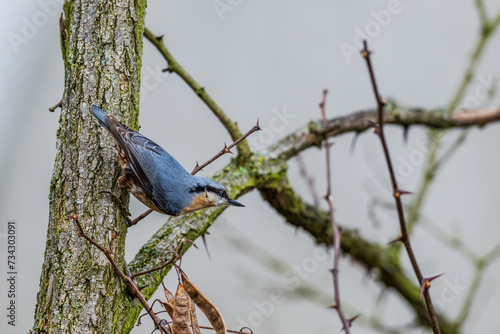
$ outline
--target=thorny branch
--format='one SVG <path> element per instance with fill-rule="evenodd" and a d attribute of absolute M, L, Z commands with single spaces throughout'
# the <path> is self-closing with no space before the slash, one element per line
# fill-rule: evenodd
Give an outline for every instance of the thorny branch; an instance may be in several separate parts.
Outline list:
<path fill-rule="evenodd" d="M 334 216 L 334 210 L 332 201 L 331 184 L 331 165 L 330 152 L 331 144 L 329 141 L 327 134 L 325 133 L 324 140 L 326 159 L 327 189 L 324 199 L 327 201 L 329 210 L 329 216 L 332 227 L 333 235 L 333 242 L 334 256 L 333 267 L 331 271 L 333 276 L 334 298 L 335 302 L 332 306 L 337 312 L 346 334 L 349 334 L 352 320 L 347 318 L 342 307 L 340 295 L 339 270 L 338 268 L 339 264 L 340 250 L 341 232 L 336 223 Z M 329 92 L 325 89 L 323 92 L 323 97 L 320 107 L 324 126 L 327 126 L 327 120 L 325 108 L 327 94 Z"/>
<path fill-rule="evenodd" d="M 147 302 L 147 301 L 140 291 L 137 285 L 133 280 L 133 276 L 128 276 L 119 268 L 114 259 L 109 248 L 101 246 L 95 241 L 91 238 L 85 234 L 79 222 L 77 212 L 76 212 L 67 218 L 73 219 L 76 224 L 78 229 L 78 235 L 84 238 L 101 251 L 106 257 L 110 263 L 113 267 L 117 275 L 121 278 L 128 290 L 131 296 L 139 299 L 144 308 L 150 316 L 153 321 L 155 325 L 161 332 L 166 334 L 170 334 L 168 330 L 162 325 L 160 321 Z"/>
<path fill-rule="evenodd" d="M 355 230 L 343 227 L 343 236 L 341 240 L 341 249 L 344 254 L 348 254 L 356 263 L 360 265 L 369 273 L 373 273 L 378 281 L 397 292 L 416 313 L 419 323 L 429 323 L 429 318 L 425 307 L 419 298 L 418 288 L 404 273 L 398 254 L 394 252 L 388 252 L 386 248 L 366 240 Z M 265 200 L 269 202 L 272 207 L 292 225 L 304 229 L 314 238 L 317 243 L 331 246 L 333 234 L 328 212 L 322 210 L 305 202 L 291 187 L 285 175 L 279 183 L 259 189 Z M 453 333 L 450 322 L 443 316 L 438 317 L 443 333 Z M 244 249 L 243 253 L 255 255 L 259 253 L 254 248 L 250 250 Z M 269 261 L 275 265 L 278 261 Z M 237 242 L 240 247 L 242 242 Z"/>
<path fill-rule="evenodd" d="M 191 174 L 194 175 L 208 165 L 217 159 L 221 156 L 228 153 L 234 153 L 229 150 L 232 148 L 248 137 L 248 136 L 257 131 L 261 131 L 261 128 L 259 124 L 259 121 L 257 121 L 256 125 L 245 134 L 228 146 L 224 145 L 224 148 L 218 153 L 213 157 L 201 165 L 196 164 L 196 165 Z"/>
<path fill-rule="evenodd" d="M 367 46 L 367 42 L 365 39 L 364 44 L 364 49 L 360 52 L 366 61 L 377 105 L 378 116 L 377 123 L 372 124 L 376 133 L 380 139 L 390 176 L 393 189 L 393 195 L 395 199 L 401 231 L 401 236 L 395 240 L 403 242 L 406 249 L 414 271 L 422 287 L 422 291 L 426 304 L 432 327 L 434 333 L 441 333 L 429 290 L 431 280 L 437 278 L 437 276 L 430 278 L 424 278 L 422 274 L 412 248 L 407 229 L 404 211 L 401 199 L 402 194 L 409 193 L 399 189 L 393 167 L 385 136 L 384 131 L 384 127 L 383 110 L 386 104 L 382 99 L 379 93 L 377 84 L 371 62 L 370 53 Z"/>

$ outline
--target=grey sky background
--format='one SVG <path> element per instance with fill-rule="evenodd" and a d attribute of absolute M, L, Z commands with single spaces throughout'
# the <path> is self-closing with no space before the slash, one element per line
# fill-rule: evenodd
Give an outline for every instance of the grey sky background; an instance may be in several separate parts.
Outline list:
<path fill-rule="evenodd" d="M 145 25 L 163 38 L 174 56 L 243 130 L 250 129 L 258 118 L 265 131 L 251 138 L 252 147 L 259 150 L 321 115 L 318 106 L 323 88 L 329 89 L 327 112 L 331 118 L 375 106 L 365 64 L 357 52 L 349 54 L 349 46 L 357 50 L 356 35 L 367 32 L 381 94 L 401 105 L 431 108 L 447 105 L 457 88 L 478 35 L 478 19 L 471 0 L 439 1 L 422 0 L 352 1 L 227 1 L 232 10 L 218 13 L 212 1 L 149 1 Z M 49 183 L 52 173 L 59 113 L 46 110 L 62 97 L 64 74 L 59 41 L 58 19 L 61 7 L 54 1 L 2 2 L 0 34 L 2 73 L 0 94 L 3 110 L 0 114 L 0 227 L 12 218 L 18 222 L 18 327 L 7 327 L 3 312 L 0 328 L 7 328 L 7 333 L 26 333 L 32 324 L 47 229 Z M 194 283 L 218 306 L 231 330 L 248 322 L 256 333 L 326 333 L 341 329 L 336 313 L 324 307 L 332 303 L 331 253 L 316 247 L 309 236 L 288 226 L 254 191 L 239 199 L 247 208 L 229 208 L 211 229 L 207 240 L 212 258 L 210 262 L 199 240 L 200 250 L 190 249 L 182 265 Z M 453 317 L 460 311 L 473 270 L 464 258 L 438 242 L 430 224 L 464 240 L 479 255 L 487 253 L 498 243 L 500 209 L 498 204 L 500 124 L 472 130 L 465 144 L 440 172 L 423 209 L 425 224 L 415 230 L 412 241 L 425 276 L 447 273 L 433 284 L 432 295 L 440 310 Z M 163 146 L 189 171 L 197 161 L 206 161 L 231 138 L 196 95 L 177 76 L 161 73 L 166 63 L 148 40 L 144 42 L 140 120 L 141 132 Z M 338 222 L 359 230 L 364 237 L 384 244 L 399 234 L 395 211 L 377 210 L 378 224 L 367 215 L 371 198 L 391 200 L 386 170 L 378 140 L 369 132 L 359 136 L 353 153 L 350 149 L 353 134 L 336 137 L 332 152 L 333 194 Z M 363 314 L 352 330 L 356 333 L 377 333 L 363 324 L 373 313 L 387 325 L 404 325 L 412 321 L 410 310 L 390 291 L 376 305 L 381 289 L 365 271 L 348 259 L 341 260 L 341 295 L 349 315 Z M 425 130 L 413 128 L 405 144 L 399 127 L 388 131 L 391 152 L 404 189 L 415 190 L 420 178 L 426 146 Z M 499 327 L 500 292 L 497 284 L 500 268 L 498 260 L 486 272 L 464 332 L 491 333 Z M 500 33 L 495 34 L 487 47 L 467 96 L 471 100 L 500 77 Z M 154 213 L 129 232 L 126 252 L 128 260 L 167 218 Z M 302 155 L 309 173 L 314 177 L 319 195 L 325 192 L 324 152 L 313 148 Z M 256 259 L 256 249 L 243 248 L 251 244 L 282 260 L 285 269 L 272 272 Z M 293 186 L 308 199 L 312 199 L 294 160 L 289 167 Z M 293 294 L 297 281 L 300 287 L 313 287 L 322 293 L 319 301 L 309 301 Z M 225 156 L 199 174 L 206 177 L 229 162 Z M 150 333 L 154 327 L 147 320 L 132 333 Z M 133 215 L 143 213 L 145 207 L 134 199 L 130 202 Z M 500 98 L 476 100 L 481 105 L 500 106 Z M 24 43 L 13 46 L 9 38 L 28 34 Z M 491 16 L 500 9 L 496 1 L 486 1 Z M 170 289 L 175 291 L 177 279 L 172 272 L 166 280 Z M 5 279 L 1 278 L 0 304 L 6 302 Z M 451 144 L 459 132 L 451 130 L 444 140 Z M 268 304 L 273 293 L 282 293 L 279 303 Z M 26 30 L 26 22 L 37 23 L 34 30 Z M 297 275 L 298 267 L 305 275 Z"/>

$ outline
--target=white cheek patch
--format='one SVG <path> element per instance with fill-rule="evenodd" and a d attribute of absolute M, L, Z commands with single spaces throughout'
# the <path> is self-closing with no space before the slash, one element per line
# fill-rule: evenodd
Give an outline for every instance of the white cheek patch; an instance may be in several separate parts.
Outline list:
<path fill-rule="evenodd" d="M 227 204 L 227 202 L 224 198 L 218 197 L 216 203 L 217 206 L 223 205 Z"/>

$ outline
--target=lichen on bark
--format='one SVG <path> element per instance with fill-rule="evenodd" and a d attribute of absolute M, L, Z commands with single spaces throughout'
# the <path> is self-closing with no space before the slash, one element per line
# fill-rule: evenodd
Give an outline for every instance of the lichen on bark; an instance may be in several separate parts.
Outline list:
<path fill-rule="evenodd" d="M 108 196 L 98 195 L 101 190 L 117 191 L 115 180 L 119 172 L 113 145 L 109 136 L 102 135 L 102 131 L 89 114 L 90 106 L 96 104 L 109 111 L 133 127 L 137 128 L 143 29 L 146 1 L 123 0 L 91 2 L 79 1 L 65 1 L 63 22 L 65 27 L 62 44 L 65 73 L 65 88 L 57 137 L 57 150 L 50 190 L 50 202 L 47 241 L 33 328 L 34 333 L 122 333 L 124 316 L 117 307 L 127 297 L 119 280 L 114 274 L 107 260 L 102 253 L 79 237 L 73 222 L 66 217 L 78 209 L 79 219 L 89 235 L 101 244 L 110 248 L 119 264 L 123 262 L 126 227 L 116 203 Z"/>

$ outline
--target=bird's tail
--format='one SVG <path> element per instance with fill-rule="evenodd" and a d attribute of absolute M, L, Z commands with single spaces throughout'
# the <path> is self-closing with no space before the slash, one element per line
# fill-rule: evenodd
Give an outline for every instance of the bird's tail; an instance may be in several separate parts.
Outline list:
<path fill-rule="evenodd" d="M 106 113 L 98 107 L 96 105 L 92 105 L 91 110 L 91 114 L 95 117 L 96 117 L 103 127 L 104 127 L 108 130 L 110 130 L 110 129 L 105 119 Z"/>

